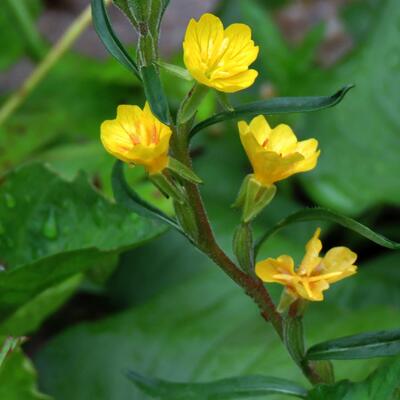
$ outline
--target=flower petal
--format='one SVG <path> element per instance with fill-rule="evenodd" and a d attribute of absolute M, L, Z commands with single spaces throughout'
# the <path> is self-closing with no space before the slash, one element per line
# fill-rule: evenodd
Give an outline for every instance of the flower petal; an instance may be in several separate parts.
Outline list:
<path fill-rule="evenodd" d="M 319 256 L 319 254 L 322 249 L 322 243 L 319 239 L 319 237 L 321 230 L 320 228 L 317 228 L 312 238 L 308 242 L 305 247 L 306 248 L 306 252 L 298 270 L 299 275 L 303 275 L 310 276 L 314 270 L 320 263 L 321 259 Z"/>
<path fill-rule="evenodd" d="M 286 255 L 282 255 L 276 259 L 271 258 L 261 261 L 256 264 L 255 270 L 256 274 L 262 281 L 267 282 L 274 282 L 284 284 L 286 280 L 283 280 L 279 278 L 276 278 L 273 276 L 283 274 L 289 277 L 294 275 L 294 262 L 291 257 Z"/>
<path fill-rule="evenodd" d="M 272 130 L 267 147 L 267 149 L 278 153 L 284 156 L 295 152 L 297 143 L 297 139 L 290 126 L 284 124 L 280 124 Z"/>
<path fill-rule="evenodd" d="M 357 272 L 357 266 L 353 264 L 357 258 L 357 254 L 352 251 L 346 247 L 337 247 L 330 249 L 322 260 L 323 272 L 328 273 L 340 272 L 340 274 L 335 276 L 330 277 L 326 280 L 331 283 L 338 281 L 354 274 Z"/>
<path fill-rule="evenodd" d="M 254 136 L 255 136 L 258 142 L 261 146 L 264 146 L 264 144 L 269 137 L 272 130 L 266 119 L 264 115 L 259 115 L 252 119 L 250 123 L 249 128 Z"/>

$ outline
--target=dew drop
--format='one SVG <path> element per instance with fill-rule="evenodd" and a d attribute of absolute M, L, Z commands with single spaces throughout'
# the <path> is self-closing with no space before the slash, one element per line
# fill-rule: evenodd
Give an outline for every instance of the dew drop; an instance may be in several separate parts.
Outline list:
<path fill-rule="evenodd" d="M 14 208 L 16 204 L 15 198 L 11 195 L 12 194 L 7 193 L 5 195 L 5 200 L 7 207 L 12 208 Z"/>
<path fill-rule="evenodd" d="M 54 239 L 56 238 L 58 234 L 58 230 L 57 223 L 54 210 L 50 210 L 50 211 L 47 218 L 44 223 L 43 228 L 43 234 L 46 238 L 50 239 Z"/>

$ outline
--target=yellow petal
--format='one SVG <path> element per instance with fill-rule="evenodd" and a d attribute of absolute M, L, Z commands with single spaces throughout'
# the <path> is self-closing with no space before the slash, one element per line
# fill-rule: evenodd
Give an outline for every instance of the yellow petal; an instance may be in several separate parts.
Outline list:
<path fill-rule="evenodd" d="M 269 137 L 271 132 L 271 128 L 266 119 L 263 115 L 260 115 L 256 117 L 250 122 L 249 128 L 254 136 L 255 136 L 258 142 L 261 146 L 264 146 L 264 144 Z"/>
<path fill-rule="evenodd" d="M 270 136 L 269 141 L 266 148 L 269 150 L 276 152 L 284 156 L 295 152 L 297 143 L 297 139 L 291 128 L 287 125 L 283 124 L 280 124 L 272 130 Z"/>
<path fill-rule="evenodd" d="M 300 265 L 298 272 L 299 274 L 304 275 L 310 276 L 314 270 L 320 263 L 321 259 L 319 256 L 319 254 L 322 249 L 322 243 L 319 239 L 319 237 L 321 230 L 320 228 L 317 228 L 313 236 L 306 245 L 306 252 L 304 257 Z"/>
<path fill-rule="evenodd" d="M 294 273 L 294 262 L 291 257 L 286 255 L 282 255 L 276 259 L 270 258 L 263 261 L 257 262 L 255 269 L 256 274 L 262 281 L 267 282 L 275 282 L 283 284 L 284 280 L 273 276 L 283 274 L 283 275 L 292 276 Z"/>
<path fill-rule="evenodd" d="M 357 258 L 357 254 L 352 251 L 346 247 L 336 247 L 329 250 L 326 254 L 322 261 L 323 273 L 330 273 L 339 272 L 340 274 L 328 278 L 327 280 L 331 283 L 338 281 L 354 274 L 357 272 L 357 266 L 353 264 Z"/>
<path fill-rule="evenodd" d="M 302 141 L 297 144 L 296 151 L 300 152 L 304 156 L 304 160 L 296 165 L 296 172 L 305 172 L 314 169 L 317 163 L 320 153 L 319 149 L 317 152 L 318 141 L 314 139 L 310 139 L 308 140 Z"/>
<path fill-rule="evenodd" d="M 258 75 L 258 71 L 251 69 L 244 71 L 231 76 L 227 76 L 226 78 L 221 78 L 213 79 L 211 86 L 222 92 L 231 93 L 239 91 L 251 86 L 254 82 Z"/>
<path fill-rule="evenodd" d="M 249 156 L 253 166 L 255 176 L 258 181 L 267 186 L 284 179 L 288 177 L 294 173 L 294 168 L 299 161 L 303 160 L 303 156 L 297 152 L 284 157 L 281 156 L 277 153 L 263 149 L 257 153 L 252 154 L 252 158 Z"/>
<path fill-rule="evenodd" d="M 241 24 L 234 24 L 230 26 L 225 30 L 220 19 L 212 14 L 204 14 L 198 22 L 192 19 L 187 28 L 183 45 L 185 66 L 194 78 L 200 83 L 224 92 L 234 92 L 245 88 L 252 85 L 257 76 L 257 71 L 249 70 L 249 65 L 258 57 L 258 48 L 251 39 L 251 30 L 247 25 Z"/>

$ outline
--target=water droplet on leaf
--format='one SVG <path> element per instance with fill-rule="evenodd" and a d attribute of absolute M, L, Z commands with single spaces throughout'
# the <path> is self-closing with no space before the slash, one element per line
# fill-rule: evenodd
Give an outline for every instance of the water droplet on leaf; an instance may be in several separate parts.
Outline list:
<path fill-rule="evenodd" d="M 58 234 L 58 230 L 57 223 L 54 210 L 50 210 L 49 214 L 43 226 L 43 234 L 46 238 L 50 239 L 54 239 L 56 238 Z"/>
<path fill-rule="evenodd" d="M 12 208 L 14 208 L 16 204 L 15 198 L 11 195 L 12 194 L 7 193 L 5 195 L 5 200 L 7 207 Z"/>

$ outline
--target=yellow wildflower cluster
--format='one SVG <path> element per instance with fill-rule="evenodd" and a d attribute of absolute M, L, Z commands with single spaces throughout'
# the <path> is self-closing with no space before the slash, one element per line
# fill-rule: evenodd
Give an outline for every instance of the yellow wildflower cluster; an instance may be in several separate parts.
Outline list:
<path fill-rule="evenodd" d="M 240 120 L 238 127 L 242 144 L 253 168 L 253 174 L 247 179 L 239 198 L 244 210 L 243 222 L 250 222 L 274 196 L 276 189 L 274 184 L 295 174 L 312 170 L 316 166 L 320 152 L 317 139 L 299 141 L 289 126 L 284 124 L 271 128 L 264 116 L 259 114 L 249 123 Z M 188 25 L 183 44 L 184 62 L 188 71 L 201 87 L 207 86 L 221 92 L 232 93 L 251 87 L 258 75 L 258 71 L 249 68 L 258 56 L 259 49 L 251 38 L 251 29 L 245 24 L 232 24 L 225 29 L 220 19 L 212 14 L 205 14 L 196 22 L 193 18 Z M 336 247 L 328 251 L 324 257 L 319 256 L 322 247 L 319 228 L 306 246 L 306 253 L 299 267 L 295 270 L 293 258 L 285 254 L 275 259 L 269 258 L 256 264 L 256 275 L 265 282 L 274 282 L 285 286 L 285 292 L 294 300 L 300 298 L 312 301 L 319 301 L 323 299 L 323 292 L 333 283 L 356 273 L 357 268 L 354 264 L 357 255 L 345 247 Z M 160 122 L 153 114 L 147 102 L 143 110 L 137 106 L 125 105 L 118 106 L 116 119 L 103 122 L 101 126 L 101 140 L 106 150 L 114 156 L 127 163 L 144 166 L 150 175 L 158 175 L 170 164 L 169 151 L 169 143 L 172 133 L 171 127 Z"/>

